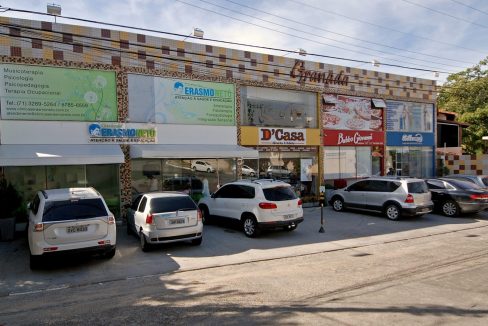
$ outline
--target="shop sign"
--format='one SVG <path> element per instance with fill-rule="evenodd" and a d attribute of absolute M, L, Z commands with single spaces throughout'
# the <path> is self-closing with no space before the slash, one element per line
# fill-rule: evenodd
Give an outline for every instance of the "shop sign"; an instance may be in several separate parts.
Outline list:
<path fill-rule="evenodd" d="M 309 146 L 260 146 L 256 147 L 252 147 L 255 149 L 259 151 L 260 152 L 317 152 L 317 147 Z"/>
<path fill-rule="evenodd" d="M 326 73 L 326 72 L 310 70 L 305 69 L 305 62 L 301 60 L 296 60 L 294 65 L 290 73 L 291 78 L 297 78 L 297 83 L 302 84 L 307 82 L 320 83 L 324 84 L 324 86 L 331 85 L 340 85 L 347 86 L 349 77 L 341 70 L 337 75 L 330 71 Z"/>
<path fill-rule="evenodd" d="M 207 82 L 203 81 L 166 78 L 129 74 L 128 78 L 129 86 L 129 115 L 132 122 L 152 122 L 164 124 L 206 125 L 235 126 L 235 84 Z"/>
<path fill-rule="evenodd" d="M 365 146 L 384 145 L 384 133 L 375 131 L 360 131 L 338 130 L 324 130 L 323 141 L 324 146 Z"/>
<path fill-rule="evenodd" d="M 434 146 L 434 133 L 408 133 L 388 132 L 386 136 L 387 138 L 387 145 L 390 146 Z"/>
<path fill-rule="evenodd" d="M 278 128 L 259 128 L 259 145 L 306 145 L 306 129 L 300 129 Z"/>
<path fill-rule="evenodd" d="M 390 131 L 409 132 L 433 132 L 433 126 L 434 112 L 432 104 L 415 103 L 407 102 L 387 101 L 386 114 L 386 130 Z"/>
<path fill-rule="evenodd" d="M 105 142 L 128 143 L 156 143 L 156 128 L 136 128 L 119 123 L 111 123 L 109 124 L 97 123 L 88 124 L 89 142 Z"/>
<path fill-rule="evenodd" d="M 117 121 L 117 105 L 115 72 L 94 70 L 87 70 L 28 65 L 6 64 L 0 64 L 0 80 L 1 118 L 13 120 L 46 120 L 69 121 Z"/>

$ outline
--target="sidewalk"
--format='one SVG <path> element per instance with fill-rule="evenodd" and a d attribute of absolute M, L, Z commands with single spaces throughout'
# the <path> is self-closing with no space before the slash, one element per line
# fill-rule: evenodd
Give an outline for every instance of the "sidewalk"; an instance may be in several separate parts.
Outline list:
<path fill-rule="evenodd" d="M 320 208 L 305 208 L 305 221 L 293 232 L 276 231 L 264 232 L 259 238 L 253 239 L 248 238 L 238 229 L 212 225 L 204 227 L 204 240 L 201 246 L 195 247 L 185 243 L 176 243 L 157 248 L 149 253 L 144 253 L 140 250 L 138 238 L 126 235 L 125 226 L 118 226 L 117 251 L 116 256 L 110 260 L 95 258 L 80 259 L 77 257 L 35 272 L 30 271 L 28 245 L 26 239 L 0 243 L 0 297 L 32 291 L 40 291 L 136 278 L 175 272 L 251 262 L 355 248 L 362 248 L 372 245 L 459 231 L 476 232 L 475 229 L 488 228 L 488 212 L 473 216 L 457 218 L 448 218 L 438 215 L 430 214 L 422 217 L 391 221 L 379 215 L 347 212 L 343 213 L 336 213 L 329 207 L 324 207 L 325 233 L 319 233 L 320 225 Z"/>

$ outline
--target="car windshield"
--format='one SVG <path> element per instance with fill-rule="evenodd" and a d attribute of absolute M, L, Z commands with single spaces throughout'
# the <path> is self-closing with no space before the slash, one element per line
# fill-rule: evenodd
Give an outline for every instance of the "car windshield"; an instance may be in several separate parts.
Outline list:
<path fill-rule="evenodd" d="M 459 189 L 467 190 L 468 189 L 482 189 L 480 186 L 471 182 L 458 180 L 450 179 L 448 180 L 444 180 L 448 182 L 456 188 Z"/>
<path fill-rule="evenodd" d="M 45 205 L 43 215 L 43 222 L 50 222 L 79 219 L 88 219 L 98 217 L 103 217 L 109 215 L 105 207 L 105 206 L 100 198 L 93 198 L 89 199 L 75 199 L 59 201 L 48 201 Z"/>
<path fill-rule="evenodd" d="M 488 186 L 488 177 L 483 177 L 481 178 L 484 185 L 487 186 Z"/>
<path fill-rule="evenodd" d="M 150 206 L 150 213 L 156 213 L 174 212 L 180 210 L 197 210 L 196 204 L 194 202 L 189 196 L 177 196 L 175 197 L 167 197 L 155 198 L 151 199 Z"/>
<path fill-rule="evenodd" d="M 429 191 L 428 187 L 424 181 L 419 181 L 417 182 L 411 182 L 407 183 L 408 191 L 410 193 L 428 193 Z"/>
<path fill-rule="evenodd" d="M 264 188 L 263 191 L 265 198 L 270 201 L 283 201 L 296 199 L 297 197 L 291 187 L 287 186 L 284 186 L 280 187 Z"/>

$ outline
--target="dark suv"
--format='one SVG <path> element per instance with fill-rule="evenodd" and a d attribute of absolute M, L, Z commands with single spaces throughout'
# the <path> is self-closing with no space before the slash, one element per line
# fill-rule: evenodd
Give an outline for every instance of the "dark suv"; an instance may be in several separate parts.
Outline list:
<path fill-rule="evenodd" d="M 415 178 L 399 177 L 374 177 L 358 181 L 342 189 L 332 191 L 330 203 L 335 211 L 341 211 L 347 208 L 383 212 L 390 220 L 396 220 L 402 215 L 410 216 L 421 215 L 431 212 L 433 208 L 433 203 L 431 199 L 431 194 L 426 184 L 423 180 Z"/>

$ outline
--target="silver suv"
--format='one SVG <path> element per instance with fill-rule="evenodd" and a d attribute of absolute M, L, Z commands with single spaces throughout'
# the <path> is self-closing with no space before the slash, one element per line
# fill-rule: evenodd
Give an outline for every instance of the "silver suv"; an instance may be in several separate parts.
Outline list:
<path fill-rule="evenodd" d="M 401 215 L 410 216 L 423 215 L 432 211 L 433 207 L 433 203 L 431 199 L 431 194 L 425 182 L 421 179 L 404 177 L 373 177 L 358 181 L 344 188 L 333 191 L 329 202 L 335 211 L 342 211 L 346 208 L 383 212 L 390 220 L 397 220 Z"/>

